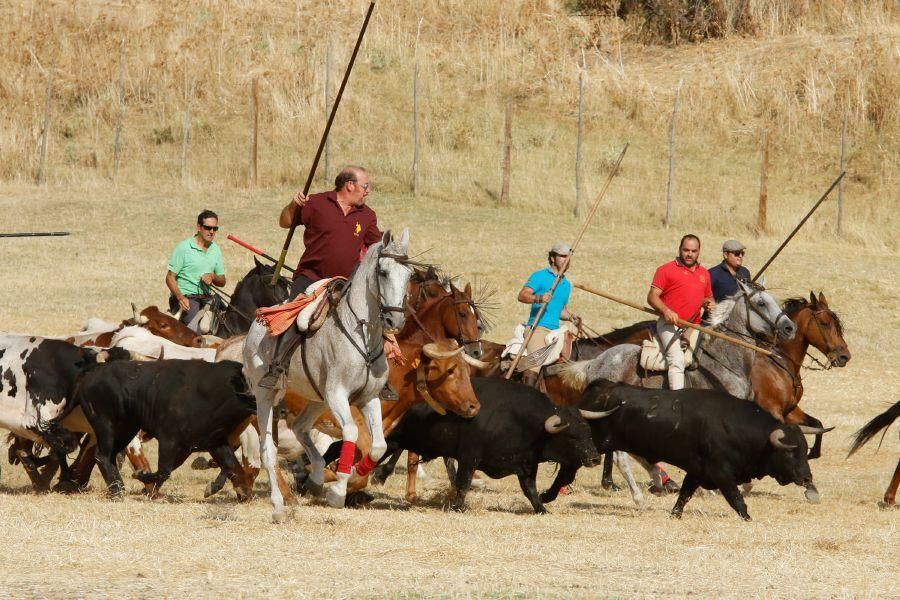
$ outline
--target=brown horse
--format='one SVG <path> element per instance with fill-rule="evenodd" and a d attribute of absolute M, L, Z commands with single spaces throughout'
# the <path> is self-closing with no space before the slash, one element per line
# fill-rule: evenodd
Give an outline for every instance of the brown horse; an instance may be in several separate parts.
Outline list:
<path fill-rule="evenodd" d="M 880 431 L 887 428 L 896 420 L 900 417 L 900 402 L 897 402 L 882 413 L 875 417 L 865 425 L 855 434 L 853 443 L 848 453 L 848 458 L 859 449 Z M 886 489 L 883 500 L 883 507 L 896 507 L 896 495 L 897 491 L 900 486 L 900 462 L 899 460 L 891 481 Z"/>
<path fill-rule="evenodd" d="M 826 368 L 845 366 L 851 357 L 847 344 L 843 336 L 843 327 L 839 318 L 829 307 L 824 294 L 820 292 L 817 298 L 811 291 L 809 301 L 802 298 L 791 298 L 784 303 L 784 311 L 797 325 L 797 333 L 793 339 L 777 345 L 778 355 L 755 361 L 750 374 L 755 402 L 764 410 L 780 421 L 817 428 L 823 427 L 821 421 L 803 412 L 798 405 L 804 393 L 800 374 L 801 367 L 811 345 L 824 354 L 829 362 Z M 814 443 L 809 452 L 809 459 L 821 457 L 822 434 L 816 434 Z"/>

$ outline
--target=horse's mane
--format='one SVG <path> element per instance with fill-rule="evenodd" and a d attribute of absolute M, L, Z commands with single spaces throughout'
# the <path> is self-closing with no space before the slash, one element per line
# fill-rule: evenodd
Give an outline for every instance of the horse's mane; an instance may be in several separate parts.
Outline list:
<path fill-rule="evenodd" d="M 493 297 L 496 292 L 496 288 L 483 282 L 476 282 L 473 286 L 471 301 L 485 330 L 490 330 L 493 326 L 493 318 L 498 306 Z M 436 282 L 447 292 L 457 291 L 462 293 L 459 284 L 460 276 L 450 274 L 442 270 L 438 265 L 430 264 L 421 264 L 414 267 L 410 282 L 421 284 Z"/>
<path fill-rule="evenodd" d="M 738 297 L 737 295 L 728 297 L 717 303 L 709 315 L 709 322 L 712 327 L 716 327 L 725 322 L 730 315 L 737 301 Z"/>
<path fill-rule="evenodd" d="M 782 308 L 785 313 L 791 318 L 803 308 L 813 308 L 808 299 L 801 297 L 793 297 L 784 301 Z M 829 307 L 827 310 L 829 314 L 833 319 L 839 335 L 843 335 L 844 330 L 842 322 L 839 316 L 832 310 Z"/>
<path fill-rule="evenodd" d="M 602 334 L 601 338 L 615 345 L 621 340 L 626 339 L 638 331 L 640 331 L 648 328 L 655 321 L 649 320 L 636 323 L 620 328 L 615 328 L 608 333 Z"/>

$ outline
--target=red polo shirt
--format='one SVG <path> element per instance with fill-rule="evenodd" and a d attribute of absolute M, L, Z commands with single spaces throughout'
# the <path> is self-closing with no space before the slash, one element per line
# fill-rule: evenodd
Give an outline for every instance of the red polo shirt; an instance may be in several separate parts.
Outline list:
<path fill-rule="evenodd" d="M 354 207 L 345 215 L 337 200 L 337 195 L 335 191 L 311 194 L 308 201 L 300 210 L 300 223 L 305 227 L 303 236 L 305 249 L 294 275 L 303 275 L 313 280 L 339 276 L 348 277 L 360 260 L 364 250 L 373 244 L 381 240 L 382 234 L 377 225 L 376 213 L 369 206 Z"/>
<path fill-rule="evenodd" d="M 700 323 L 700 309 L 705 298 L 713 296 L 709 272 L 703 267 L 698 264 L 692 269 L 685 266 L 680 259 L 676 259 L 659 267 L 656 271 L 651 285 L 661 290 L 660 298 L 666 306 L 675 312 L 681 319 L 696 323 Z"/>

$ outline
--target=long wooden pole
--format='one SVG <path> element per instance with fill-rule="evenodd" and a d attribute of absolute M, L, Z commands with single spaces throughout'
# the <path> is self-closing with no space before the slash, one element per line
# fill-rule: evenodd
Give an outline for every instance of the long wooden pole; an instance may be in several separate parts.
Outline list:
<path fill-rule="evenodd" d="M 573 243 L 569 254 L 558 273 L 549 291 L 551 298 L 566 271 L 571 260 L 586 231 L 598 209 L 600 202 L 604 196 L 613 178 L 617 173 L 630 143 L 626 143 L 614 165 L 604 185 L 597 196 L 590 211 L 580 229 Z M 524 339 L 521 347 L 510 366 L 504 377 L 509 380 L 525 351 L 543 314 L 549 302 L 541 305 Z"/>
<path fill-rule="evenodd" d="M 757 346 L 736 338 L 721 333 L 712 329 L 689 322 L 679 318 L 678 325 L 698 330 L 709 335 L 735 344 L 750 349 L 763 355 L 772 356 L 773 352 L 761 348 Z M 574 282 L 573 286 L 584 291 L 600 296 L 613 301 L 659 317 L 660 313 L 648 307 L 643 306 L 624 299 Z"/>
<path fill-rule="evenodd" d="M 304 195 L 308 194 L 321 156 L 344 91 L 375 5 L 374 0 L 369 6 L 362 26 L 342 81 L 334 102 L 314 159 L 303 190 Z M 294 211 L 294 216 L 271 280 L 270 285 L 274 286 L 278 281 L 293 235 L 298 224 L 298 211 Z"/>
<path fill-rule="evenodd" d="M 754 276 L 752 281 L 756 281 L 779 254 L 816 210 L 825 200 L 831 192 L 842 180 L 846 173 L 842 171 L 823 195 L 798 224 L 785 240 Z"/>
<path fill-rule="evenodd" d="M 840 171 L 846 172 L 846 136 L 848 116 L 846 110 L 844 111 L 841 136 Z M 843 191 L 846 184 L 842 181 L 839 186 L 838 191 L 837 230 L 838 235 L 842 235 L 843 213 Z"/>
<path fill-rule="evenodd" d="M 319 160 L 322 156 L 322 151 L 325 147 L 325 143 L 328 139 L 328 134 L 339 106 L 349 79 L 359 48 L 362 44 L 362 39 L 366 32 L 372 13 L 375 8 L 375 2 L 370 2 L 362 28 L 359 32 L 352 54 L 339 89 L 326 124 L 325 129 L 322 133 L 322 138 L 319 142 L 319 147 L 316 151 L 316 156 L 306 178 L 306 183 L 303 187 L 304 195 L 309 193 L 309 189 L 316 174 L 316 169 L 319 165 Z M 300 211 L 294 211 L 294 217 L 287 235 L 284 241 L 284 245 L 281 249 L 281 255 L 275 265 L 275 271 L 268 285 L 275 285 L 281 275 L 281 269 L 284 265 L 284 260 L 287 256 L 287 252 L 299 223 L 298 219 Z"/>

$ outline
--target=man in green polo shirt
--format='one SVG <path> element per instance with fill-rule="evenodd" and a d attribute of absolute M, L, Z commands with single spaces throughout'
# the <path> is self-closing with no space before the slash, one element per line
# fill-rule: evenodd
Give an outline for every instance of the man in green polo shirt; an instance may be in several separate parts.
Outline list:
<path fill-rule="evenodd" d="M 204 307 L 214 301 L 215 297 L 211 295 L 209 285 L 223 287 L 226 282 L 221 251 L 218 245 L 213 241 L 218 230 L 218 217 L 212 210 L 205 210 L 197 216 L 196 233 L 176 246 L 168 263 L 165 281 L 170 293 L 170 310 L 173 314 L 181 310 L 180 320 L 194 330 L 199 332 L 199 314 Z"/>

